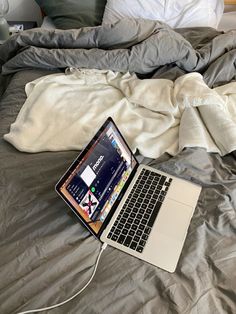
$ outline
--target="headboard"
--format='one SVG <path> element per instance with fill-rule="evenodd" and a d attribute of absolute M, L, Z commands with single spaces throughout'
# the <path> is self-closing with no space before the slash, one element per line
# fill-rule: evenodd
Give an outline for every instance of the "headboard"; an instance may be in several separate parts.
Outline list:
<path fill-rule="evenodd" d="M 227 5 L 236 5 L 236 0 L 224 0 L 224 4 Z"/>

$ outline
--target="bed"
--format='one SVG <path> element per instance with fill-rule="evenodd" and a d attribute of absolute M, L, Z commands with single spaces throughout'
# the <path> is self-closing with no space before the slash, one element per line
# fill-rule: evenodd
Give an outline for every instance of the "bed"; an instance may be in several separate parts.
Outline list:
<path fill-rule="evenodd" d="M 235 130 L 236 122 L 236 30 L 218 28 L 223 12 L 222 1 L 216 1 L 215 12 L 211 27 L 204 25 L 173 27 L 162 21 L 137 17 L 123 17 L 113 24 L 101 22 L 107 2 L 86 1 L 86 5 L 93 3 L 93 11 L 88 22 L 85 17 L 88 7 L 78 10 L 86 13 L 78 21 L 70 17 L 70 24 L 58 14 L 49 17 L 55 22 L 48 27 L 30 30 L 14 35 L 0 47 L 1 77 L 0 122 L 0 248 L 0 312 L 6 314 L 45 307 L 65 300 L 81 289 L 91 276 L 101 245 L 79 222 L 76 217 L 54 191 L 54 186 L 102 121 L 111 114 L 119 124 L 133 149 L 137 151 L 137 158 L 143 163 L 150 164 L 158 169 L 201 185 L 202 191 L 192 219 L 176 271 L 169 273 L 110 247 L 103 251 L 94 279 L 84 292 L 70 302 L 49 312 L 56 313 L 199 313 L 236 313 L 236 174 Z M 138 141 L 138 134 L 144 134 L 149 127 L 145 121 L 146 116 L 155 111 L 151 105 L 139 114 L 139 122 L 135 133 L 129 132 L 135 124 L 125 120 L 124 101 L 117 112 L 109 102 L 109 109 L 96 111 L 102 103 L 92 99 L 105 100 L 96 94 L 77 114 L 76 127 L 82 126 L 73 144 L 71 135 L 76 129 L 58 133 L 60 121 L 57 115 L 58 101 L 51 89 L 45 94 L 49 85 L 57 88 L 60 98 L 78 100 L 82 95 L 54 80 L 72 78 L 74 86 L 81 78 L 90 84 L 97 84 L 96 75 L 101 79 L 106 92 L 108 80 L 118 96 L 136 108 L 146 106 L 141 102 L 145 97 L 144 83 L 153 91 L 152 84 L 164 84 L 170 88 L 158 90 L 160 99 L 174 110 L 172 124 L 167 130 L 176 132 L 169 143 L 170 134 L 162 138 L 159 132 L 154 142 L 151 134 L 160 128 L 155 123 L 150 133 L 151 144 L 147 145 L 147 139 Z M 43 1 L 36 0 L 47 16 L 55 5 L 54 1 L 48 1 L 51 7 L 44 6 Z M 178 107 L 173 107 L 175 86 L 179 92 Z M 160 116 L 171 117 L 165 106 L 157 112 Z M 195 137 L 196 133 L 203 139 L 199 142 L 189 137 L 190 133 Z M 72 114 L 62 121 L 71 125 Z M 67 115 L 66 101 L 63 105 L 63 118 Z M 43 87 L 37 95 L 33 93 L 43 82 Z M 163 96 L 165 90 L 169 98 Z M 150 96 L 148 103 L 152 105 Z"/>

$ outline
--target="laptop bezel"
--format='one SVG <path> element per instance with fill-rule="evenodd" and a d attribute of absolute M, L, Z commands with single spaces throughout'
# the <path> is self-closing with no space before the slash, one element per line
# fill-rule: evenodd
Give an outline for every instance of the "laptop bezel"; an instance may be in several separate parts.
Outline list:
<path fill-rule="evenodd" d="M 66 171 L 55 185 L 55 190 L 66 203 L 83 224 L 96 238 L 100 240 L 100 236 L 106 227 L 109 223 L 121 200 L 129 186 L 137 170 L 139 163 L 117 126 L 112 118 L 108 117 L 104 123 L 99 129 L 92 139 L 75 159 Z M 136 162 L 136 164 L 124 186 L 117 199 L 113 205 L 108 215 L 102 225 L 98 233 L 95 232 L 78 212 L 65 196 L 60 190 L 61 187 L 72 173 L 97 140 L 103 131 L 105 130 L 109 123 L 112 123 L 116 130 L 119 134 L 130 152 L 132 158 L 133 157 Z"/>

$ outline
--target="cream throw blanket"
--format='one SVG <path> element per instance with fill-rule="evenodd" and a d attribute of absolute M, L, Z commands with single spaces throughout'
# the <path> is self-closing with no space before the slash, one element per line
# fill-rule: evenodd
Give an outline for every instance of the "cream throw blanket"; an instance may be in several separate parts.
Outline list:
<path fill-rule="evenodd" d="M 180 77 L 175 82 L 165 79 L 138 79 L 135 74 L 125 73 L 115 73 L 111 71 L 69 69 L 66 74 L 55 74 L 43 77 L 27 84 L 26 89 L 27 99 L 16 120 L 11 126 L 9 134 L 4 135 L 4 139 L 21 151 L 28 152 L 71 150 L 81 150 L 92 137 L 108 116 L 112 116 L 134 152 L 138 149 L 141 154 L 148 157 L 155 158 L 166 152 L 175 155 L 185 147 L 203 147 L 210 152 L 216 152 L 222 155 L 226 154 L 236 149 L 236 83 L 230 83 L 211 90 L 204 82 L 201 75 L 197 73 L 191 73 Z"/>

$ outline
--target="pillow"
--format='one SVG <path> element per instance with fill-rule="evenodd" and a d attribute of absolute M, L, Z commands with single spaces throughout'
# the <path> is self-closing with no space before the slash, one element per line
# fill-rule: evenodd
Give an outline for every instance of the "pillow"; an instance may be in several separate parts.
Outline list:
<path fill-rule="evenodd" d="M 220 22 L 218 26 L 218 30 L 223 31 L 228 31 L 234 29 L 236 29 L 236 12 L 228 12 L 224 13 Z"/>
<path fill-rule="evenodd" d="M 101 24 L 105 6 L 107 0 L 35 0 L 45 14 L 51 18 L 53 22 L 56 27 L 62 29 L 79 28 L 87 26 L 95 26 Z"/>
<path fill-rule="evenodd" d="M 107 0 L 107 2 L 103 18 L 103 24 L 113 23 L 124 17 L 142 18 L 162 21 L 174 28 L 202 26 L 207 26 L 217 28 L 219 22 L 223 13 L 224 5 L 224 0 L 150 0 L 146 1 L 142 0 Z"/>

